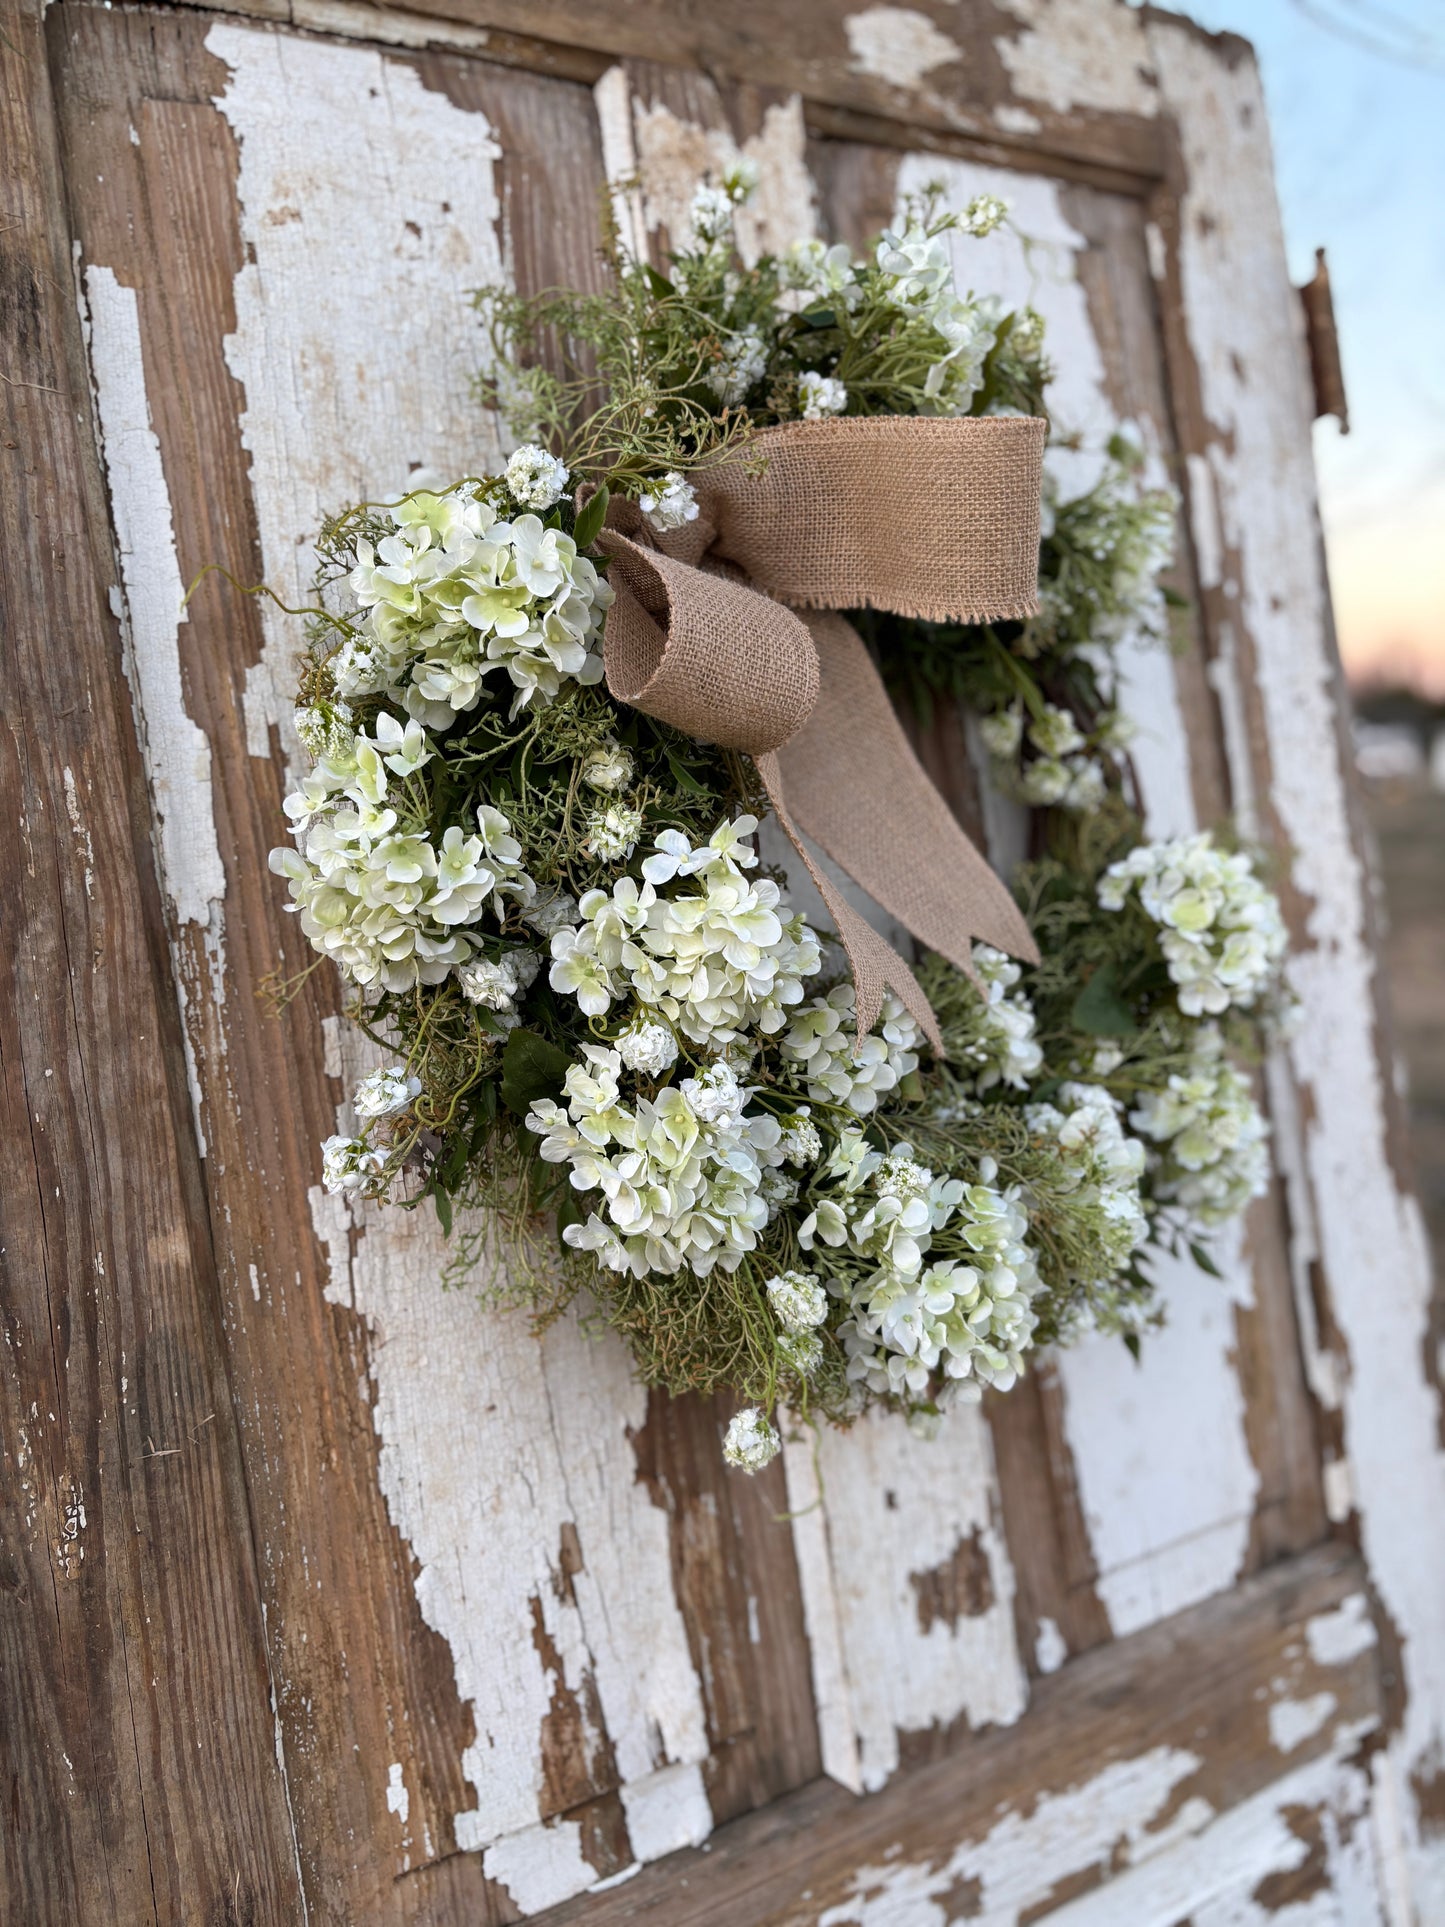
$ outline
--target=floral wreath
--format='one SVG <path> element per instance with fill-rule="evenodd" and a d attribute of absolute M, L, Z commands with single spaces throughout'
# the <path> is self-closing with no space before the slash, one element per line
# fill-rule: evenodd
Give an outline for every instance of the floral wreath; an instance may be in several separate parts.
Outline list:
<path fill-rule="evenodd" d="M 1161 1314 L 1149 1253 L 1186 1247 L 1212 1271 L 1204 1241 L 1267 1185 L 1267 1135 L 1246 1068 L 1283 1012 L 1283 921 L 1251 855 L 1212 835 L 1144 841 L 1112 661 L 1126 637 L 1168 638 L 1174 496 L 1141 486 L 1142 456 L 1118 434 L 1094 487 L 1067 500 L 1044 481 L 1036 615 L 950 624 L 872 609 L 853 616 L 898 703 L 925 721 L 940 698 L 972 712 L 995 788 L 1029 810 L 1032 855 L 1011 881 L 1040 958 L 1029 966 L 987 943 L 913 964 L 926 1021 L 889 985 L 864 1035 L 846 956 L 796 911 L 757 842 L 770 794 L 756 757 L 700 740 L 612 694 L 604 677 L 604 629 L 619 594 L 617 515 L 644 541 L 687 534 L 720 463 L 756 473 L 758 438 L 781 424 L 864 418 L 1039 418 L 1048 377 L 1040 317 L 954 288 L 954 238 L 989 233 L 1007 214 L 990 196 L 950 214 L 928 193 L 865 259 L 811 240 L 747 266 L 736 254 L 731 217 L 756 180 L 742 163 L 693 199 L 691 239 L 661 269 L 630 259 L 609 230 L 606 293 L 478 294 L 494 357 L 478 393 L 523 438 L 501 474 L 448 484 L 413 475 L 402 499 L 350 509 L 324 528 L 295 721 L 313 767 L 286 804 L 296 844 L 273 852 L 306 936 L 354 988 L 348 1015 L 395 1060 L 365 1076 L 351 1101 L 356 1128 L 322 1146 L 327 1190 L 414 1207 L 429 1198 L 453 1243 L 452 1278 L 486 1267 L 547 1317 L 585 1293 L 651 1385 L 736 1396 L 724 1456 L 755 1471 L 780 1449 L 775 1411 L 845 1423 L 879 1401 L 928 1430 L 949 1403 L 1012 1387 L 1033 1348 L 1101 1329 L 1138 1344 Z"/>

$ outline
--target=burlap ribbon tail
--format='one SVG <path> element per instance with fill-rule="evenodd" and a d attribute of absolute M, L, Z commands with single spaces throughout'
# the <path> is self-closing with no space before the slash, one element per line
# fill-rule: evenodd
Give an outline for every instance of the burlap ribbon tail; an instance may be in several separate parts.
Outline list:
<path fill-rule="evenodd" d="M 752 755 L 778 817 L 816 882 L 854 973 L 859 1038 L 878 1020 L 885 988 L 892 987 L 938 1049 L 942 1046 L 934 1013 L 908 964 L 813 861 L 806 835 L 916 938 L 971 974 L 974 938 L 1036 963 L 1039 953 L 1014 899 L 956 821 L 912 750 L 861 637 L 834 609 L 869 607 L 935 621 L 979 622 L 1023 617 L 1036 612 L 1040 485 L 1045 423 L 1029 417 L 940 420 L 886 417 L 792 424 L 762 432 L 746 461 L 728 460 L 697 475 L 698 520 L 657 537 L 630 503 L 614 501 L 599 542 L 616 596 L 604 630 L 605 677 L 613 697 L 696 738 Z"/>

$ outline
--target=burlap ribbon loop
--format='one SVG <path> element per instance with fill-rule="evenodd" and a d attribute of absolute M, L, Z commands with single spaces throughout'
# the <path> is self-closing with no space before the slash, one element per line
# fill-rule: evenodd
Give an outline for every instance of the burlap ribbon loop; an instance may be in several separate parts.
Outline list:
<path fill-rule="evenodd" d="M 613 697 L 696 738 L 752 754 L 778 816 L 820 888 L 854 972 L 859 1038 L 877 1022 L 886 985 L 895 990 L 937 1048 L 943 1047 L 934 1014 L 908 965 L 816 864 L 802 839 L 805 834 L 910 932 L 971 975 L 974 937 L 1036 963 L 1038 951 L 1011 895 L 958 825 L 911 749 L 862 640 L 842 617 L 793 611 L 872 607 L 929 620 L 975 622 L 1022 618 L 1036 611 L 1040 487 L 1045 424 L 1033 418 L 935 420 L 883 417 L 792 424 L 762 432 L 745 458 L 725 461 L 695 478 L 701 511 L 695 523 L 656 537 L 631 503 L 615 502 L 599 540 L 617 596 L 606 621 L 603 662 Z"/>

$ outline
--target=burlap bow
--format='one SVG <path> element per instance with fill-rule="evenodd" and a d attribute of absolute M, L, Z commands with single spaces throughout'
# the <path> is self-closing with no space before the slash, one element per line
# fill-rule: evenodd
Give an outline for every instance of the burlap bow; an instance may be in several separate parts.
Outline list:
<path fill-rule="evenodd" d="M 680 529 L 655 536 L 632 503 L 614 502 L 599 540 L 616 594 L 605 628 L 605 673 L 613 697 L 688 734 L 753 756 L 777 815 L 814 878 L 843 944 L 855 981 L 859 1037 L 877 1021 L 886 985 L 893 988 L 939 1050 L 937 1019 L 907 963 L 819 870 L 798 832 L 803 831 L 908 931 L 971 975 L 974 937 L 1036 963 L 1039 953 L 1010 893 L 959 826 L 915 756 L 859 635 L 840 615 L 796 612 L 871 607 L 923 619 L 974 622 L 1024 617 L 1036 611 L 1040 484 L 1045 423 L 1032 417 L 941 420 L 886 417 L 790 424 L 760 433 L 750 452 L 768 457 L 764 468 L 729 460 L 696 476 L 700 517 Z"/>

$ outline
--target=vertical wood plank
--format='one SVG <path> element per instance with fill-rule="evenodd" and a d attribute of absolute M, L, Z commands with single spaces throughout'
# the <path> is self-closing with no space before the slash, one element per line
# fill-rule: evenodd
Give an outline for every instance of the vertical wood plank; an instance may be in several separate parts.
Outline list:
<path fill-rule="evenodd" d="M 0 1602 L 0 1720 L 8 1785 L 0 1915 L 27 1924 L 301 1918 L 294 1850 L 275 1738 L 246 1499 L 217 1323 L 214 1274 L 149 843 L 149 822 L 116 625 L 103 606 L 114 566 L 94 467 L 41 7 L 11 6 L 0 34 L 0 526 L 0 644 L 5 725 L 0 755 L 8 934 L 0 1029 L 4 1219 Z"/>

